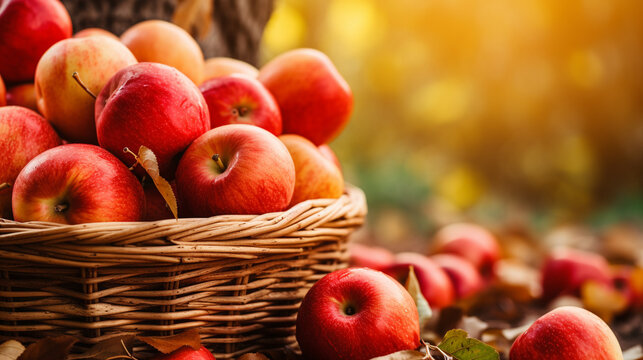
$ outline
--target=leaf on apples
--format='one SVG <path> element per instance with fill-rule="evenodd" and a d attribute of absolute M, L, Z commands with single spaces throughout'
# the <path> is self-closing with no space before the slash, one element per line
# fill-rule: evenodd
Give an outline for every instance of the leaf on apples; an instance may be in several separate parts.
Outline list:
<path fill-rule="evenodd" d="M 81 354 L 73 354 L 68 357 L 67 360 L 102 360 L 119 356 L 123 358 L 132 353 L 132 349 L 137 337 L 128 334 L 128 336 L 116 337 L 102 341 Z"/>
<path fill-rule="evenodd" d="M 8 340 L 1 344 L 0 345 L 0 360 L 17 360 L 21 354 L 25 351 L 25 347 L 19 342 L 15 340 Z"/>
<path fill-rule="evenodd" d="M 615 289 L 606 285 L 592 281 L 586 281 L 581 288 L 581 297 L 584 307 L 596 314 L 608 323 L 610 323 L 614 315 L 623 312 L 628 307 L 628 300 L 622 293 Z"/>
<path fill-rule="evenodd" d="M 148 337 L 138 336 L 137 338 L 141 341 L 153 347 L 157 350 L 164 354 L 170 353 L 184 346 L 188 346 L 195 350 L 201 349 L 201 341 L 199 333 L 197 329 L 191 329 L 176 335 L 161 337 Z"/>
<path fill-rule="evenodd" d="M 420 286 L 414 271 L 413 266 L 409 266 L 409 274 L 406 281 L 405 286 L 406 290 L 409 292 L 415 303 L 418 311 L 419 319 L 420 329 L 423 329 L 430 319 L 432 315 L 432 311 L 427 301 L 423 295 L 421 291 Z"/>
<path fill-rule="evenodd" d="M 43 338 L 28 346 L 24 352 L 20 356 L 17 360 L 40 360 L 44 359 L 53 360 L 65 360 L 67 357 L 72 347 L 78 340 L 76 337 L 68 335 L 62 335 L 60 336 Z"/>
<path fill-rule="evenodd" d="M 243 355 L 237 360 L 270 360 L 267 356 L 261 353 L 248 353 Z"/>
<path fill-rule="evenodd" d="M 438 346 L 439 349 L 459 360 L 499 360 L 499 353 L 492 347 L 479 340 L 469 337 L 466 331 L 459 329 L 455 329 L 447 332 L 442 341 Z"/>
<path fill-rule="evenodd" d="M 418 351 L 412 350 L 405 350 L 397 352 L 384 356 L 382 356 L 371 359 L 372 360 L 418 360 L 429 359 L 424 353 Z"/>
<path fill-rule="evenodd" d="M 135 158 L 138 164 L 140 164 L 151 178 L 155 186 L 166 202 L 175 219 L 178 219 L 178 204 L 174 193 L 168 181 L 162 177 L 161 178 L 157 159 L 152 150 L 144 146 L 140 146 L 137 154 L 133 154 L 127 147 L 123 150 L 132 154 Z"/>
<path fill-rule="evenodd" d="M 643 360 L 643 347 L 642 345 L 638 345 L 628 349 L 623 352 L 623 360 Z"/>

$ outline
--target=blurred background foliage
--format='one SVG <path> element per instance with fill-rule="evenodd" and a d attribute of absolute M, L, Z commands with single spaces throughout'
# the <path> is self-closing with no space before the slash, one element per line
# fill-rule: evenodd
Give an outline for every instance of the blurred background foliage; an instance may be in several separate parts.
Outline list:
<path fill-rule="evenodd" d="M 471 220 L 491 226 L 518 224 L 541 230 L 565 223 L 581 223 L 600 228 L 617 222 L 641 223 L 643 214 L 643 2 L 622 0 L 457 0 L 278 0 L 262 39 L 262 63 L 291 48 L 312 47 L 327 53 L 352 87 L 356 101 L 353 116 L 344 133 L 331 144 L 343 165 L 346 180 L 365 190 L 369 205 L 369 232 L 375 237 L 392 243 L 425 237 L 441 224 L 457 220 Z"/>

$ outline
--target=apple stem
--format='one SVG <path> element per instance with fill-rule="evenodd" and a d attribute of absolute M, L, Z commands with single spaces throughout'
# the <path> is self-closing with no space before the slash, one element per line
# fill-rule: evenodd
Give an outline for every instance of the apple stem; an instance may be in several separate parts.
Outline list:
<path fill-rule="evenodd" d="M 212 157 L 212 158 L 215 162 L 219 168 L 219 169 L 221 172 L 225 171 L 225 166 L 222 161 L 219 154 L 214 154 Z"/>
<path fill-rule="evenodd" d="M 9 188 L 13 185 L 7 182 L 4 183 L 0 183 L 0 191 L 5 189 L 8 188 Z"/>
<path fill-rule="evenodd" d="M 96 99 L 96 95 L 91 92 L 88 87 L 84 84 L 80 78 L 79 74 L 77 72 L 73 72 L 72 76 L 81 87 L 95 100 Z"/>
<path fill-rule="evenodd" d="M 64 212 L 65 211 L 69 208 L 69 205 L 67 203 L 63 203 L 61 204 L 57 204 L 54 208 L 55 212 L 60 213 Z"/>
<path fill-rule="evenodd" d="M 131 166 L 128 168 L 131 172 L 138 164 L 138 160 L 139 160 L 137 155 L 131 151 L 128 147 L 124 147 L 123 150 L 124 153 L 126 153 L 130 154 L 135 158 L 136 162 Z"/>

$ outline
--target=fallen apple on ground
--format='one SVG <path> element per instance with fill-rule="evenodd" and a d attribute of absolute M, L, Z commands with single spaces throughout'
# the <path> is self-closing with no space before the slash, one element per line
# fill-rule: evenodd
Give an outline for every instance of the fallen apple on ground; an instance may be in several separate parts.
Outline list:
<path fill-rule="evenodd" d="M 461 299 L 466 298 L 476 293 L 482 289 L 484 285 L 484 281 L 475 267 L 465 259 L 459 256 L 445 253 L 446 254 L 438 254 L 428 257 L 437 264 L 448 276 L 452 282 L 456 297 L 456 299 Z"/>
<path fill-rule="evenodd" d="M 510 355 L 510 360 L 543 360 L 623 360 L 623 355 L 618 340 L 607 324 L 597 316 L 590 312 L 581 308 L 569 306 L 564 306 L 553 310 L 539 318 L 522 334 L 516 339 L 511 348 Z"/>
<path fill-rule="evenodd" d="M 411 296 L 398 282 L 381 272 L 366 268 L 348 268 L 327 274 L 311 288 L 304 298 L 298 313 L 296 325 L 296 337 L 305 358 L 316 360 L 364 360 L 393 353 L 397 351 L 417 348 L 420 344 L 418 311 Z"/>
<path fill-rule="evenodd" d="M 367 267 L 373 269 L 382 271 L 393 264 L 395 257 L 393 253 L 386 248 L 377 246 L 371 246 L 354 242 L 350 242 L 348 245 L 349 259 L 349 265 L 355 267 Z"/>

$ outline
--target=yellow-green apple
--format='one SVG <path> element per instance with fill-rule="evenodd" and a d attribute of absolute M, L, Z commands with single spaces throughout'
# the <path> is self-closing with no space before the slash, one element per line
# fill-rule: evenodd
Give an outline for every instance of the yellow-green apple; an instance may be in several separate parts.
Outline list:
<path fill-rule="evenodd" d="M 284 210 L 290 202 L 295 186 L 295 167 L 288 151 L 281 141 L 271 133 L 254 125 L 240 124 L 232 124 L 218 127 L 207 132 L 195 140 L 189 147 L 181 158 L 176 173 L 176 185 L 180 203 L 188 216 L 205 217 L 222 214 L 259 214 Z"/>
<path fill-rule="evenodd" d="M 591 280 L 600 284 L 611 285 L 611 274 L 608 262 L 602 255 L 595 253 L 567 248 L 561 247 L 553 250 L 548 254 L 541 268 L 541 277 L 543 293 L 542 297 L 545 301 L 549 301 L 561 295 L 578 295 L 583 284 L 587 281 Z"/>
<path fill-rule="evenodd" d="M 206 102 L 198 88 L 191 80 L 174 68 L 159 63 L 139 63 L 122 69 L 111 78 L 97 97 L 95 112 L 98 143 L 128 164 L 135 162 L 131 155 L 122 152 L 126 146 L 136 153 L 142 144 L 152 150 L 156 155 L 161 175 L 168 181 L 174 180 L 174 173 L 181 153 L 198 137 L 210 129 L 210 121 Z"/>
<path fill-rule="evenodd" d="M 596 315 L 582 308 L 569 306 L 564 306 L 555 309 L 542 316 L 537 320 L 523 333 L 516 339 L 511 348 L 509 359 L 514 360 L 623 360 L 623 355 L 618 340 L 608 325 Z"/>
<path fill-rule="evenodd" d="M 25 83 L 13 86 L 12 86 L 7 89 L 6 97 L 7 105 L 12 105 L 25 107 L 38 112 L 37 103 L 35 89 L 35 85 L 32 83 Z"/>
<path fill-rule="evenodd" d="M 22 170 L 16 179 L 13 189 L 12 204 L 15 221 L 43 221 L 67 224 L 113 221 L 139 221 L 145 213 L 145 206 L 143 190 L 138 180 L 123 163 L 107 151 L 95 145 L 83 144 L 66 144 L 47 150 L 33 158 Z"/>
<path fill-rule="evenodd" d="M 6 88 L 1 76 L 0 77 L 0 106 L 5 106 L 7 102 L 6 99 Z"/>
<path fill-rule="evenodd" d="M 334 139 L 342 130 L 348 121 L 352 111 L 353 103 L 353 97 L 350 87 L 327 56 L 318 50 L 310 49 L 296 49 L 277 56 L 261 68 L 259 73 L 258 78 L 274 96 L 281 110 L 284 134 L 297 134 L 307 138 L 317 145 L 327 143 Z"/>
<path fill-rule="evenodd" d="M 453 223 L 439 229 L 436 233 L 433 239 L 433 251 L 436 253 L 451 253 L 463 257 L 472 263 L 480 272 L 483 277 L 487 278 L 492 276 L 494 264 L 500 257 L 500 247 L 497 240 L 493 234 L 485 228 L 479 225 L 471 223 Z"/>
<path fill-rule="evenodd" d="M 257 80 L 243 75 L 231 75 L 212 79 L 203 83 L 200 88 L 208 106 L 210 116 L 211 128 L 229 124 L 252 124 L 265 129 L 277 136 L 281 134 L 282 124 L 279 108 L 270 92 Z"/>
<path fill-rule="evenodd" d="M 622 293 L 628 299 L 628 306 L 631 310 L 638 311 L 643 309 L 643 267 L 636 267 L 628 265 L 618 265 L 613 267 L 612 268 L 612 279 L 615 289 Z"/>
<path fill-rule="evenodd" d="M 16 106 L 6 106 L 0 108 L 0 150 L 3 154 L 0 158 L 0 218 L 11 218 L 11 192 L 10 184 L 13 184 L 16 178 L 22 169 L 32 158 L 46 150 L 61 144 L 61 140 L 48 122 L 38 114 L 31 110 Z"/>
<path fill-rule="evenodd" d="M 203 345 L 197 350 L 195 350 L 189 346 L 185 345 L 174 351 L 168 354 L 163 355 L 153 358 L 153 360 L 215 360 L 215 358 L 210 351 L 208 351 Z"/>
<path fill-rule="evenodd" d="M 386 248 L 378 246 L 371 246 L 355 242 L 351 242 L 348 244 L 349 258 L 349 265 L 353 267 L 366 267 L 377 270 L 383 270 L 393 264 L 394 260 L 394 254 Z"/>
<path fill-rule="evenodd" d="M 296 179 L 294 193 L 289 206 L 292 206 L 305 200 L 323 198 L 338 198 L 343 194 L 344 186 L 344 182 L 342 174 L 336 165 L 323 156 L 317 147 L 307 139 L 301 136 L 293 134 L 286 134 L 279 137 L 288 150 L 295 164 Z"/>
<path fill-rule="evenodd" d="M 165 219 L 172 219 L 174 216 L 168 207 L 166 201 L 156 187 L 153 182 L 150 181 L 145 183 L 143 187 L 145 195 L 145 207 L 146 211 L 143 220 L 148 221 L 153 221 Z M 175 181 L 170 183 L 173 192 L 176 196 L 177 193 Z"/>
<path fill-rule="evenodd" d="M 416 276 L 423 295 L 433 309 L 440 309 L 450 305 L 455 301 L 455 291 L 452 283 L 446 272 L 430 259 L 422 254 L 410 252 L 397 253 L 392 265 L 383 270 L 401 283 L 405 282 L 409 272 L 409 267 L 413 267 Z"/>
<path fill-rule="evenodd" d="M 326 275 L 313 286 L 304 297 L 296 321 L 296 338 L 302 351 L 304 358 L 315 360 L 365 360 L 399 351 L 414 349 L 420 345 L 419 323 L 418 312 L 412 297 L 400 284 L 382 272 L 366 268 L 349 268 L 336 271 Z"/>
<path fill-rule="evenodd" d="M 216 57 L 212 58 L 206 59 L 204 63 L 203 82 L 214 78 L 236 74 L 244 74 L 254 78 L 256 78 L 259 72 L 257 68 L 252 65 L 240 60 L 226 57 Z"/>
<path fill-rule="evenodd" d="M 70 37 L 72 33 L 72 26 L 69 14 L 62 3 L 57 0 L 1 0 L 0 5 L 0 74 L 7 83 L 13 83 L 33 81 L 36 66 L 40 58 L 50 46 L 59 41 Z"/>
<path fill-rule="evenodd" d="M 200 84 L 203 76 L 204 60 L 202 51 L 195 39 L 187 32 L 175 24 L 161 20 L 146 20 L 132 26 L 121 35 L 121 40 L 132 52 L 140 62 L 155 62 L 165 64 L 176 68 L 188 77 L 196 84 Z"/>
<path fill-rule="evenodd" d="M 336 165 L 340 171 L 341 172 L 342 171 L 341 164 L 339 160 L 334 152 L 331 147 L 327 144 L 323 144 L 319 146 L 318 147 L 319 151 L 323 154 L 322 155 L 328 159 Z"/>
<path fill-rule="evenodd" d="M 463 299 L 475 294 L 484 287 L 484 281 L 476 268 L 471 263 L 459 256 L 450 254 L 437 254 L 429 257 L 430 259 L 440 267 L 447 274 L 451 281 L 455 292 L 456 299 Z"/>
<path fill-rule="evenodd" d="M 86 28 L 80 31 L 76 32 L 73 36 L 74 38 L 78 38 L 101 35 L 109 37 L 120 41 L 120 40 L 121 39 L 111 32 L 107 30 L 99 28 L 95 28 L 94 27 L 90 28 Z"/>
<path fill-rule="evenodd" d="M 82 38 L 71 38 L 60 41 L 47 50 L 40 60 L 36 70 L 35 87 L 38 107 L 41 114 L 50 121 L 63 138 L 71 142 L 77 142 L 97 144 L 96 128 L 94 118 L 95 98 L 86 91 L 72 75 L 76 72 L 84 84 L 94 95 L 99 93 L 112 76 L 121 69 L 137 62 L 133 54 L 121 42 L 102 35 Z"/>

